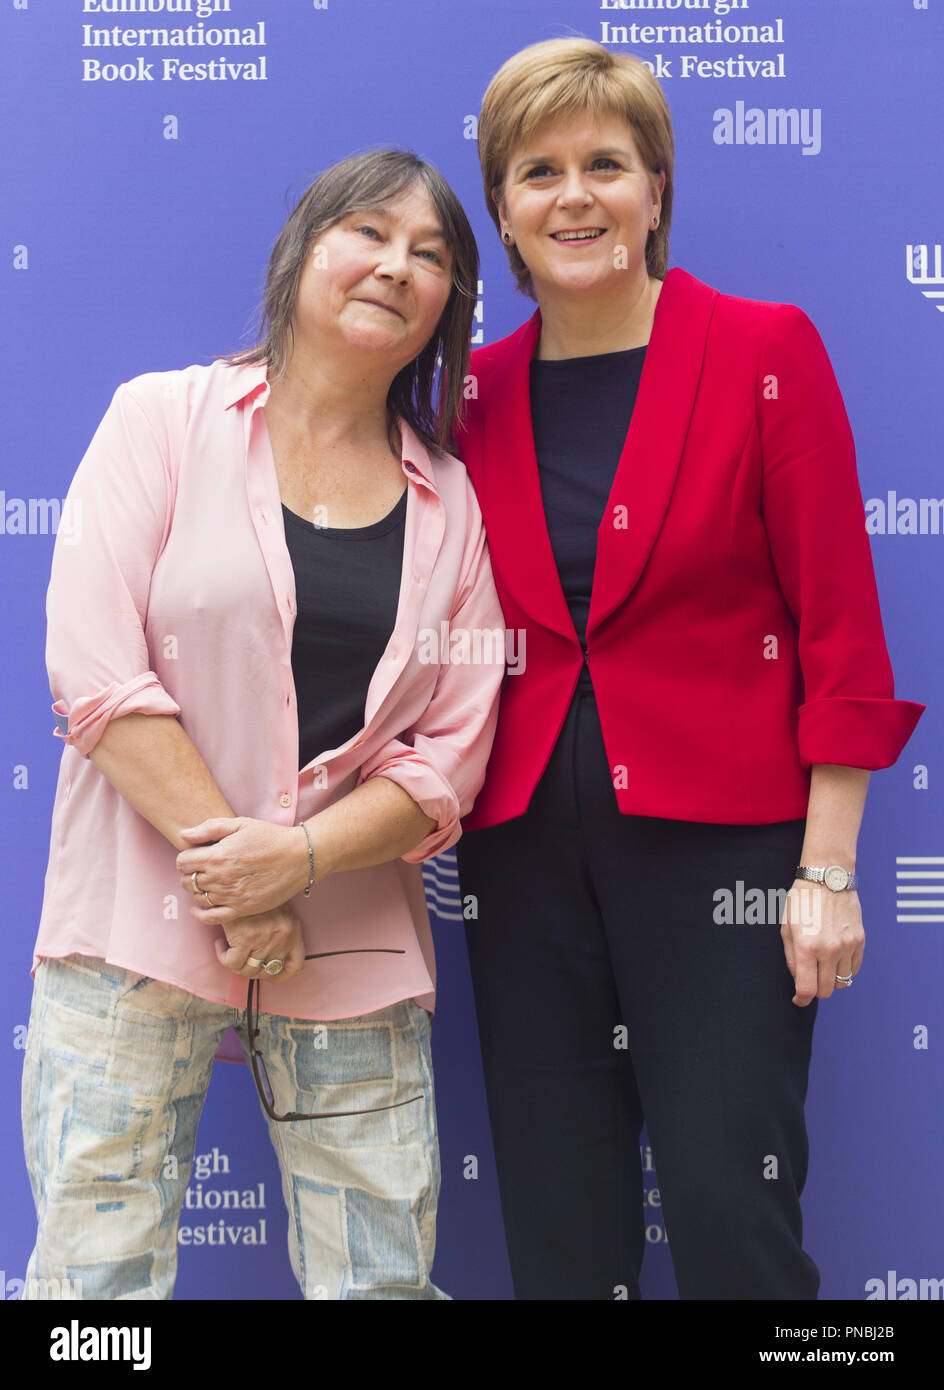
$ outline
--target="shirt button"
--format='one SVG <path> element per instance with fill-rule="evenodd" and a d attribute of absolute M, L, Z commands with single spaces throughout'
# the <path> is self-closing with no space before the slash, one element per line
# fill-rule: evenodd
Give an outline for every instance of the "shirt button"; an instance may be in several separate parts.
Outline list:
<path fill-rule="evenodd" d="M 280 803 L 283 807 L 290 807 L 292 804 L 292 797 L 288 792 L 281 794 Z"/>

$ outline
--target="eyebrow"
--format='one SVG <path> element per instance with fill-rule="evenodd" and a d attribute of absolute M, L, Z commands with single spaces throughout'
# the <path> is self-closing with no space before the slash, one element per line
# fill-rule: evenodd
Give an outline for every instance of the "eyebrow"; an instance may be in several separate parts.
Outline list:
<path fill-rule="evenodd" d="M 630 159 L 631 155 L 629 150 L 618 147 L 605 147 L 595 149 L 588 152 L 588 157 L 600 157 L 614 155 L 619 155 L 626 159 Z M 515 173 L 530 165 L 556 162 L 553 155 L 533 155 L 521 160 L 515 167 Z"/>
<path fill-rule="evenodd" d="M 443 228 L 438 226 L 419 229 L 418 239 L 438 239 L 445 243 L 447 239 Z M 355 217 L 374 215 L 389 219 L 389 214 L 381 207 L 354 209 L 346 216 Z"/>

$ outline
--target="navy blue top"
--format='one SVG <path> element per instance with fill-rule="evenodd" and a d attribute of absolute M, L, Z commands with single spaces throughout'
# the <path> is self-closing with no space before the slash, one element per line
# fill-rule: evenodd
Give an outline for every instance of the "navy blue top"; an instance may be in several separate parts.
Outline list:
<path fill-rule="evenodd" d="M 567 604 L 584 651 L 598 535 L 633 412 L 647 347 L 562 360 L 532 360 L 530 366 L 530 396 L 534 439 L 548 533 Z"/>
<path fill-rule="evenodd" d="M 295 575 L 297 598 L 291 658 L 297 701 L 299 732 L 299 768 L 350 739 L 364 728 L 365 701 L 369 683 L 395 626 L 401 580 L 408 487 L 389 514 L 374 524 L 356 528 L 320 528 L 282 505 L 285 536 Z"/>

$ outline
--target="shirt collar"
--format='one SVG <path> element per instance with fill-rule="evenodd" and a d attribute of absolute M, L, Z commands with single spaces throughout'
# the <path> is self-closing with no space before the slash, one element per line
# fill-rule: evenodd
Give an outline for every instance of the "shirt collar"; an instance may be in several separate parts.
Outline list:
<path fill-rule="evenodd" d="M 228 364 L 223 386 L 223 406 L 227 409 L 258 391 L 261 387 L 265 387 L 268 395 L 268 384 L 266 378 L 268 363 L 264 359 L 256 362 Z"/>
<path fill-rule="evenodd" d="M 227 364 L 227 372 L 223 387 L 223 400 L 224 410 L 257 395 L 262 395 L 261 404 L 267 398 L 269 389 L 266 377 L 268 365 L 267 361 L 263 360 L 259 362 Z M 418 474 L 437 492 L 433 465 L 427 448 L 407 422 L 398 417 L 402 447 L 402 461 L 408 473 Z"/>
<path fill-rule="evenodd" d="M 435 492 L 438 492 L 432 462 L 428 450 L 411 427 L 402 417 L 398 417 L 398 422 L 401 440 L 401 454 L 402 462 L 408 473 L 415 473 L 423 478 Z"/>

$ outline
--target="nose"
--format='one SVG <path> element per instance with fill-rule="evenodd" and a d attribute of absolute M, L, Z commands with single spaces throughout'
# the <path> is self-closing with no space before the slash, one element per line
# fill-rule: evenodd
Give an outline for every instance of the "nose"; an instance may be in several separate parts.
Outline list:
<path fill-rule="evenodd" d="M 405 245 L 400 243 L 397 238 L 391 236 L 379 251 L 374 273 L 378 278 L 404 285 L 408 283 L 410 276 L 410 265 L 409 256 Z"/>
<path fill-rule="evenodd" d="M 571 207 L 588 206 L 593 200 L 593 194 L 587 186 L 583 170 L 577 166 L 565 171 L 564 181 L 558 196 L 558 202 L 561 207 Z"/>

